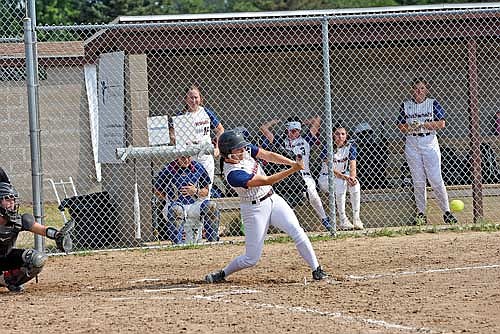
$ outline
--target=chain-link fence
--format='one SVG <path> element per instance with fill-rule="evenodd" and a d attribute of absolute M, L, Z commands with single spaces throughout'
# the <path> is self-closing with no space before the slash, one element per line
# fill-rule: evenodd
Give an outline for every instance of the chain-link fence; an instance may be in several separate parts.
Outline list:
<path fill-rule="evenodd" d="M 482 221 L 498 222 L 500 131 L 500 56 L 500 8 L 456 10 L 407 11 L 402 7 L 401 12 L 348 13 L 276 16 L 271 18 L 210 19 L 202 22 L 169 17 L 120 18 L 116 24 L 96 26 L 38 27 L 39 99 L 42 161 L 44 181 L 43 199 L 48 226 L 62 220 L 56 207 L 66 208 L 65 214 L 75 219 L 74 243 L 77 250 L 223 240 L 244 234 L 236 192 L 229 186 L 220 167 L 220 157 L 209 149 L 188 159 L 194 148 L 208 147 L 223 130 L 237 129 L 251 143 L 295 159 L 300 153 L 306 169 L 275 185 L 273 189 L 288 201 L 306 232 L 328 232 L 330 224 L 340 229 L 366 229 L 408 225 L 453 223 L 451 216 L 442 217 L 450 200 L 459 199 L 465 203 L 464 211 L 454 213 L 460 224 Z M 31 186 L 25 89 L 22 81 L 10 77 L 0 84 L 6 118 L 2 117 L 3 126 L 16 131 L 2 131 L 1 162 L 26 200 L 31 198 Z M 283 169 L 260 159 L 261 168 L 270 175 Z M 12 71 L 12 66 L 8 56 L 2 63 L 2 71 Z"/>

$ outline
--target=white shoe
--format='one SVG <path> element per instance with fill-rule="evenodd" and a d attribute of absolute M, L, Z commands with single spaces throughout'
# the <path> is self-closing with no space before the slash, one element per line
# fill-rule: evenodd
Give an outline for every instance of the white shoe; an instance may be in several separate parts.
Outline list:
<path fill-rule="evenodd" d="M 361 218 L 356 218 L 354 219 L 354 223 L 353 225 L 354 229 L 359 230 L 363 230 L 364 228 L 363 224 L 360 219 Z"/>
<path fill-rule="evenodd" d="M 338 227 L 339 230 L 353 230 L 354 226 L 352 225 L 347 217 L 340 219 L 340 221 Z"/>

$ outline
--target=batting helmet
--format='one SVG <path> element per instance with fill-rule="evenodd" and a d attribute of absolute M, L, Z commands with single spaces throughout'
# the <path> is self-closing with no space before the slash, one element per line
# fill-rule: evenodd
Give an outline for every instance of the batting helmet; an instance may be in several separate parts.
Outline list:
<path fill-rule="evenodd" d="M 0 200 L 8 199 L 12 199 L 13 198 L 17 200 L 19 196 L 18 192 L 17 191 L 12 185 L 12 184 L 5 182 L 0 182 Z M 8 217 L 12 217 L 17 216 L 18 211 L 18 207 L 17 201 L 14 209 L 14 210 L 6 208 L 4 208 L 0 203 L 0 216 Z"/>
<path fill-rule="evenodd" d="M 218 146 L 220 153 L 222 157 L 227 158 L 229 154 L 231 154 L 232 150 L 244 147 L 250 145 L 250 144 L 245 138 L 243 134 L 240 131 L 228 130 L 221 134 L 218 140 Z"/>

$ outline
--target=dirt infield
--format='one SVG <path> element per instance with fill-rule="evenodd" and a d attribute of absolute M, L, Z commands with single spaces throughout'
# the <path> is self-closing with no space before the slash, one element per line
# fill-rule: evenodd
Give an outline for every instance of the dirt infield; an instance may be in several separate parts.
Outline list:
<path fill-rule="evenodd" d="M 220 268 L 236 254 L 243 252 L 243 244 L 213 246 L 199 249 L 115 251 L 94 254 L 52 257 L 39 278 L 39 283 L 29 282 L 21 295 L 0 290 L 4 316 L 0 332 L 5 333 L 293 333 L 445 333 L 454 332 L 481 333 L 500 333 L 500 233 L 469 232 L 465 233 L 444 232 L 435 234 L 426 233 L 402 237 L 365 237 L 313 242 L 320 261 L 333 278 L 325 281 L 311 283 L 311 274 L 291 243 L 276 243 L 266 244 L 261 262 L 256 267 L 232 275 L 225 284 L 207 285 L 201 280 L 207 272 Z"/>

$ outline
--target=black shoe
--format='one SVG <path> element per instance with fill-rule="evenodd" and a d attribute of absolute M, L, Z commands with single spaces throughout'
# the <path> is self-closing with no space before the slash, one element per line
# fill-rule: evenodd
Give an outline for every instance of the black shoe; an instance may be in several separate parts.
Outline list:
<path fill-rule="evenodd" d="M 415 218 L 414 220 L 414 224 L 412 225 L 418 225 L 416 226 L 425 225 L 427 224 L 427 216 L 422 213 L 418 213 Z"/>
<path fill-rule="evenodd" d="M 205 281 L 208 283 L 215 283 L 224 282 L 225 280 L 225 273 L 223 270 L 219 270 L 221 271 L 211 273 L 205 276 Z"/>
<path fill-rule="evenodd" d="M 10 285 L 7 285 L 8 290 L 11 292 L 15 292 L 19 293 L 24 291 L 24 285 L 14 285 L 8 284 Z"/>
<path fill-rule="evenodd" d="M 451 212 L 448 211 L 444 213 L 443 217 L 445 224 L 458 224 L 458 220 L 456 218 Z"/>
<path fill-rule="evenodd" d="M 312 275 L 314 280 L 320 280 L 324 279 L 328 277 L 328 274 L 320 267 L 322 266 L 319 266 L 315 269 L 317 270 L 312 271 Z"/>

